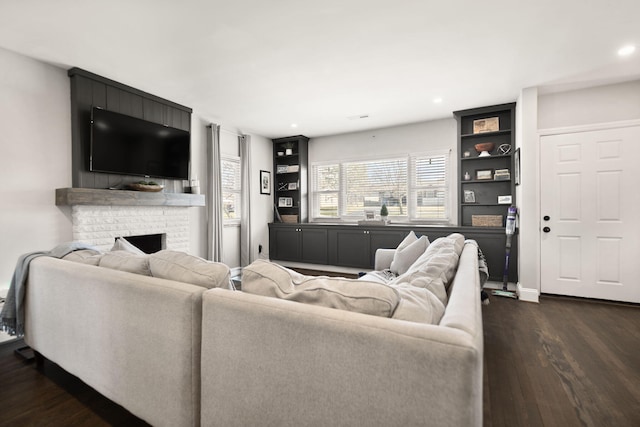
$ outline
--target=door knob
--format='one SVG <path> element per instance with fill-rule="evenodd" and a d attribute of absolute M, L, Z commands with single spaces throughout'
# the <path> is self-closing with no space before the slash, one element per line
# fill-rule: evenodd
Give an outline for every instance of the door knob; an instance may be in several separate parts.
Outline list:
<path fill-rule="evenodd" d="M 543 230 L 546 234 L 547 233 L 551 231 L 552 230 L 548 227 L 544 227 Z"/>
<path fill-rule="evenodd" d="M 547 215 L 546 215 L 543 217 L 544 221 L 549 221 L 550 219 L 551 218 Z"/>

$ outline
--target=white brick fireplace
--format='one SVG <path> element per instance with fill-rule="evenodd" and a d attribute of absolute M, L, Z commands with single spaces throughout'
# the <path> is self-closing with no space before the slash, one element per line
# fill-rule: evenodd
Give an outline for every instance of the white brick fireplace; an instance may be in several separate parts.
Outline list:
<path fill-rule="evenodd" d="M 106 206 L 74 205 L 72 209 L 73 239 L 94 245 L 102 250 L 108 250 L 113 246 L 115 237 L 121 237 L 154 234 L 166 234 L 166 249 L 189 252 L 189 216 L 188 207 L 161 206 Z"/>
<path fill-rule="evenodd" d="M 170 193 L 149 193 L 133 191 L 78 188 L 56 189 L 56 206 L 71 206 L 73 239 L 93 245 L 102 250 L 109 250 L 113 245 L 116 237 L 165 234 L 166 249 L 189 252 L 189 207 L 205 206 L 205 196 L 198 194 Z"/>

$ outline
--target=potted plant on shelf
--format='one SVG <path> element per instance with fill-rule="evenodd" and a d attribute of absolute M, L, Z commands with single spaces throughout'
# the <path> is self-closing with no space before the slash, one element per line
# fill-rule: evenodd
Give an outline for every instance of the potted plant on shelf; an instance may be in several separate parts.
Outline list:
<path fill-rule="evenodd" d="M 387 221 L 388 214 L 388 210 L 386 204 L 383 204 L 380 211 L 380 215 L 382 220 L 386 223 Z"/>

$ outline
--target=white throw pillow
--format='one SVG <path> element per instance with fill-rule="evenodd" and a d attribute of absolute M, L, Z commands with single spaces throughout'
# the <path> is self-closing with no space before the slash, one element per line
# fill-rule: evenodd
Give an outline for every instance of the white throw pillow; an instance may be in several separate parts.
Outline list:
<path fill-rule="evenodd" d="M 400 275 L 404 274 L 427 249 L 430 243 L 427 236 L 416 237 L 415 233 L 412 230 L 409 234 L 398 247 L 395 252 L 393 260 L 389 269 L 395 274 Z"/>
<path fill-rule="evenodd" d="M 120 250 L 129 252 L 135 254 L 141 255 L 145 255 L 145 253 L 137 247 L 131 243 L 123 237 L 118 237 L 110 251 L 115 251 Z"/>

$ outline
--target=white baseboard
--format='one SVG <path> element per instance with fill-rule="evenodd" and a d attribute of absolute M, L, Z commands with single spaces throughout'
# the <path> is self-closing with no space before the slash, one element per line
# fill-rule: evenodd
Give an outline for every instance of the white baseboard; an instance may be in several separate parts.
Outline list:
<path fill-rule="evenodd" d="M 503 282 L 490 281 L 485 282 L 483 289 L 499 290 L 502 290 L 503 286 Z M 507 290 L 512 292 L 516 291 L 516 285 L 513 283 L 507 283 Z"/>
<path fill-rule="evenodd" d="M 515 284 L 513 283 L 507 283 L 507 290 L 509 291 L 516 292 L 519 300 L 527 302 L 532 302 L 539 303 L 539 292 L 534 289 L 526 288 L 522 287 L 520 283 Z M 503 284 L 501 282 L 487 281 L 484 286 L 484 289 L 502 289 Z"/>
<path fill-rule="evenodd" d="M 519 282 L 517 285 L 517 292 L 521 301 L 539 303 L 539 293 L 537 289 L 526 288 L 522 287 Z"/>

